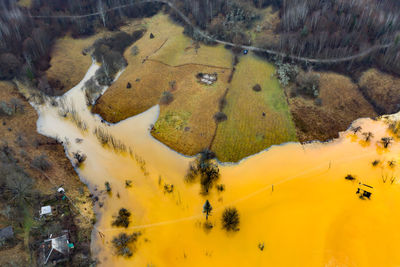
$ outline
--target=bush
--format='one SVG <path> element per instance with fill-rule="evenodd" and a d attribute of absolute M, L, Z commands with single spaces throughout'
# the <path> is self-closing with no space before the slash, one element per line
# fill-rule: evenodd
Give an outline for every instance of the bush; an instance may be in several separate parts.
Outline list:
<path fill-rule="evenodd" d="M 127 209 L 123 208 L 122 207 L 119 211 L 118 215 L 114 221 L 112 223 L 113 226 L 122 227 L 128 228 L 130 222 L 129 217 L 130 219 L 131 214 Z"/>
<path fill-rule="evenodd" d="M 297 66 L 286 63 L 278 62 L 276 63 L 277 69 L 276 73 L 279 81 L 282 86 L 287 86 L 289 83 L 290 82 L 294 80 L 298 74 L 299 70 Z"/>
<path fill-rule="evenodd" d="M 136 232 L 128 236 L 126 233 L 121 233 L 117 236 L 113 238 L 112 243 L 116 251 L 116 255 L 127 257 L 131 257 L 133 254 L 133 252 L 129 245 L 136 242 L 138 238 L 141 234 L 140 232 Z"/>
<path fill-rule="evenodd" d="M 51 163 L 46 159 L 48 159 L 46 155 L 42 154 L 43 155 L 37 156 L 35 157 L 32 162 L 32 165 L 37 168 L 43 171 L 46 171 L 50 169 L 51 167 Z"/>
<path fill-rule="evenodd" d="M 258 92 L 262 90 L 261 86 L 259 84 L 255 84 L 257 85 L 254 85 L 252 89 L 256 92 Z"/>
<path fill-rule="evenodd" d="M 13 114 L 13 110 L 6 102 L 2 101 L 0 101 L 0 115 L 12 116 Z"/>
<path fill-rule="evenodd" d="M 297 74 L 296 82 L 298 91 L 303 94 L 309 96 L 314 97 L 318 97 L 319 93 L 319 80 L 320 76 L 318 74 L 311 72 L 305 72 L 298 75 Z"/>
<path fill-rule="evenodd" d="M 102 90 L 102 87 L 98 85 L 95 79 L 91 78 L 84 84 L 84 88 L 87 101 L 88 105 L 92 105 L 100 95 Z"/>
<path fill-rule="evenodd" d="M 215 112 L 214 119 L 217 122 L 215 123 L 219 123 L 227 120 L 227 115 L 225 113 L 221 112 L 217 112 L 216 114 Z"/>
<path fill-rule="evenodd" d="M 239 215 L 239 214 L 236 208 L 232 207 L 230 207 L 225 209 L 222 215 L 222 227 L 227 231 L 239 231 L 239 229 L 238 227 L 240 222 Z"/>
<path fill-rule="evenodd" d="M 171 103 L 174 99 L 173 95 L 172 93 L 168 91 L 164 91 L 162 94 L 161 98 L 160 99 L 160 104 L 167 105 Z"/>
<path fill-rule="evenodd" d="M 134 57 L 135 56 L 139 54 L 139 49 L 137 45 L 134 45 L 131 49 L 131 53 Z"/>
<path fill-rule="evenodd" d="M 73 156 L 76 161 L 76 166 L 78 166 L 78 167 L 86 160 L 87 156 L 81 152 L 79 151 L 74 153 L 73 152 Z"/>
<path fill-rule="evenodd" d="M 107 192 L 110 193 L 112 189 L 111 188 L 110 184 L 107 180 L 107 182 L 105 182 L 105 187 Z"/>

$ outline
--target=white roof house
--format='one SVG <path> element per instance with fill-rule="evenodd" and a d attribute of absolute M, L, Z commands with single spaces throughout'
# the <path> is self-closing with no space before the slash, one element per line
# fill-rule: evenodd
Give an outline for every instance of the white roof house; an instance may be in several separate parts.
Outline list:
<path fill-rule="evenodd" d="M 44 255 L 43 263 L 46 264 L 49 262 L 51 262 L 55 263 L 63 261 L 69 256 L 70 248 L 71 247 L 68 238 L 68 234 L 64 234 L 62 235 L 54 238 L 50 237 L 50 238 L 46 240 L 45 239 L 43 245 L 42 243 L 43 251 L 43 257 Z"/>
<path fill-rule="evenodd" d="M 46 206 L 41 207 L 40 216 L 46 215 L 50 215 L 52 214 L 52 210 L 50 205 Z"/>

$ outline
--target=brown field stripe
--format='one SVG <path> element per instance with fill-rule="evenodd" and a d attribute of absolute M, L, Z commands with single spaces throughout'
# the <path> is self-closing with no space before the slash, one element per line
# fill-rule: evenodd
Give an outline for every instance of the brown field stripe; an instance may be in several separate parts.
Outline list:
<path fill-rule="evenodd" d="M 174 66 L 166 63 L 159 60 L 153 59 L 148 59 L 148 61 L 150 61 L 165 65 L 166 66 L 176 68 L 187 66 L 193 65 L 196 66 L 202 66 L 211 68 L 220 69 L 228 70 L 231 68 L 218 66 L 204 64 L 196 63 L 187 63 L 179 65 Z"/>
<path fill-rule="evenodd" d="M 215 122 L 216 124 L 216 128 L 214 133 L 210 142 L 209 149 L 210 151 L 212 148 L 212 146 L 216 137 L 217 132 L 219 124 L 220 123 Z M 224 93 L 224 94 L 221 99 L 226 99 L 226 97 L 229 91 L 229 87 L 228 89 L 227 87 Z M 219 107 L 219 111 L 222 112 L 223 110 L 224 109 Z"/>
<path fill-rule="evenodd" d="M 149 56 L 149 57 L 153 55 L 159 51 L 166 43 L 168 41 L 168 37 L 161 45 L 158 49 L 157 49 L 150 55 Z"/>

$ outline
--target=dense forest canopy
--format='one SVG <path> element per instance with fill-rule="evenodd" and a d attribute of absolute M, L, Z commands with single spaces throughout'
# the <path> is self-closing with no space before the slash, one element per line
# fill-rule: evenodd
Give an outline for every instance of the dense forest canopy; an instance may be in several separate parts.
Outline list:
<path fill-rule="evenodd" d="M 252 45 L 258 47 L 271 49 L 288 54 L 313 58 L 332 58 L 351 55 L 387 43 L 389 48 L 379 50 L 365 59 L 370 64 L 375 64 L 383 70 L 400 74 L 400 54 L 399 50 L 400 36 L 400 2 L 395 0 L 234 0 L 169 0 L 175 7 L 188 17 L 192 24 L 215 38 L 241 45 Z M 54 39 L 69 32 L 75 37 L 91 35 L 99 28 L 104 27 L 113 30 L 122 24 L 126 19 L 153 15 L 164 7 L 176 21 L 184 23 L 180 15 L 163 3 L 157 2 L 134 0 L 32 0 L 30 8 L 18 6 L 18 0 L 0 0 L 0 79 L 11 79 L 17 76 L 27 77 L 39 84 L 44 71 L 49 67 L 50 52 Z M 249 35 L 249 29 L 256 26 L 262 16 L 260 11 L 270 6 L 279 13 L 279 22 L 274 30 L 275 38 L 259 38 L 253 41 Z M 186 23 L 186 33 L 195 38 L 202 40 Z M 48 88 L 45 81 L 42 88 Z"/>

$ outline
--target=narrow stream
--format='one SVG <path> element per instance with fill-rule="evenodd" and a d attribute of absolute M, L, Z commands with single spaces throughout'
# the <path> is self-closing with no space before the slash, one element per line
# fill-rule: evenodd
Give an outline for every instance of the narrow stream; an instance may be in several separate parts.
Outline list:
<path fill-rule="evenodd" d="M 292 143 L 273 147 L 243 160 L 238 164 L 222 164 L 220 183 L 225 185 L 225 192 L 212 191 L 208 197 L 200 195 L 200 185 L 184 183 L 184 176 L 192 159 L 175 152 L 153 138 L 149 131 L 150 125 L 155 123 L 159 114 L 159 107 L 155 106 L 143 113 L 113 125 L 102 122 L 100 117 L 92 114 L 86 104 L 85 95 L 82 89 L 84 83 L 94 75 L 99 66 L 93 63 L 82 82 L 58 99 L 58 107 L 47 103 L 36 107 L 39 114 L 37 125 L 39 133 L 63 141 L 68 157 L 73 161 L 73 154 L 79 151 L 88 157 L 77 171 L 92 193 L 100 198 L 95 207 L 97 222 L 93 232 L 92 251 L 100 261 L 100 266 L 302 266 L 399 266 L 400 255 L 396 249 L 400 241 L 400 191 L 397 166 L 390 167 L 387 162 L 393 160 L 398 163 L 400 146 L 396 140 L 387 150 L 376 142 L 382 137 L 389 136 L 385 122 L 361 119 L 352 124 L 363 127 L 361 132 L 371 131 L 375 137 L 369 142 L 363 141 L 361 133 L 355 135 L 349 132 L 341 133 L 340 138 L 328 143 L 314 143 L 303 145 Z M 130 232 L 141 231 L 133 257 L 125 258 L 116 256 L 111 245 L 111 239 L 120 232 Z M 225 207 L 236 206 L 240 215 L 240 231 L 228 234 L 221 228 L 221 214 Z M 99 127 L 125 145 L 125 153 L 101 144 L 94 133 Z M 132 221 L 128 229 L 111 227 L 111 220 L 123 206 L 132 212 Z M 201 225 L 206 221 L 201 209 L 207 198 L 213 207 L 209 221 L 215 225 L 208 233 Z M 61 117 L 63 106 L 75 111 L 86 126 L 86 130 L 80 129 L 70 117 Z M 371 199 L 360 199 L 356 193 L 359 181 L 373 187 Z M 164 184 L 175 186 L 172 194 L 164 191 Z M 343 179 L 348 173 L 357 177 L 356 182 Z M 112 189 L 111 195 L 105 192 L 105 182 L 109 182 Z M 132 180 L 132 187 L 125 188 L 125 180 Z M 380 164 L 374 168 L 371 163 L 375 160 L 380 160 Z"/>

